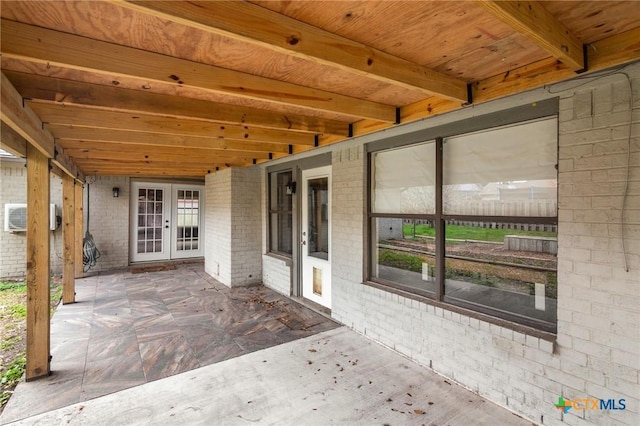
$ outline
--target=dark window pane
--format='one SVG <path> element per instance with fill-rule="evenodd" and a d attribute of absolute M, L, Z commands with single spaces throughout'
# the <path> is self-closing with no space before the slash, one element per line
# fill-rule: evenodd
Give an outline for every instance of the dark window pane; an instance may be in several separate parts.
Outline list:
<path fill-rule="evenodd" d="M 286 189 L 291 186 L 293 176 L 291 171 L 285 171 L 283 172 L 273 173 L 269 175 L 270 186 L 269 191 L 270 196 L 269 201 L 270 218 L 269 225 L 270 226 L 269 235 L 270 250 L 275 252 L 292 255 L 293 233 L 292 213 L 293 199 L 293 195 L 291 190 Z"/>
<path fill-rule="evenodd" d="M 308 255 L 326 260 L 328 260 L 329 252 L 329 243 L 328 239 L 329 233 L 329 226 L 328 197 L 329 193 L 328 186 L 328 178 L 322 177 L 308 180 L 308 198 L 307 202 L 308 210 L 308 227 L 307 231 L 309 248 Z"/>

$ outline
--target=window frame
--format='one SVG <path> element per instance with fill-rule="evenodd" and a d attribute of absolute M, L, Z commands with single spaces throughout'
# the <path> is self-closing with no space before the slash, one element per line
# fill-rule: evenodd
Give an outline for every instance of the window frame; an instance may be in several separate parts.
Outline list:
<path fill-rule="evenodd" d="M 446 262 L 445 241 L 445 227 L 447 220 L 537 224 L 558 226 L 558 210 L 554 216 L 492 216 L 443 214 L 443 148 L 445 139 L 478 131 L 486 131 L 502 126 L 523 124 L 537 119 L 554 118 L 558 119 L 559 105 L 558 97 L 537 103 L 476 117 L 423 130 L 374 142 L 367 145 L 367 164 L 366 217 L 364 277 L 366 284 L 455 311 L 503 325 L 508 324 L 512 327 L 541 337 L 552 338 L 557 331 L 557 317 L 554 325 L 530 318 L 500 313 L 487 306 L 478 305 L 450 298 L 445 293 L 445 266 Z M 435 214 L 407 214 L 373 213 L 373 158 L 376 153 L 388 149 L 406 147 L 430 141 L 435 140 L 436 147 L 435 168 Z M 398 283 L 372 277 L 375 252 L 373 248 L 373 227 L 377 218 L 394 218 L 430 220 L 434 222 L 435 232 L 435 294 Z M 556 138 L 556 157 L 559 144 Z"/>

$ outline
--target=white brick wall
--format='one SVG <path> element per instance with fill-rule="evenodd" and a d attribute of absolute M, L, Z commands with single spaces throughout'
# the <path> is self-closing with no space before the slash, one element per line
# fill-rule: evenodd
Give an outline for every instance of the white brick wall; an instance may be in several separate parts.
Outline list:
<path fill-rule="evenodd" d="M 89 230 L 96 246 L 101 254 L 95 266 L 90 269 L 88 273 L 126 268 L 129 264 L 129 228 L 130 179 L 126 177 L 117 177 L 100 176 L 87 178 L 88 185 L 84 186 L 84 202 L 83 206 L 84 220 L 84 233 L 87 229 L 87 216 L 89 212 Z M 118 198 L 113 197 L 113 187 L 120 187 L 120 193 Z M 89 203 L 87 206 L 87 190 L 90 190 Z"/>
<path fill-rule="evenodd" d="M 261 232 L 262 216 L 260 199 L 261 195 L 261 170 L 257 167 L 232 169 L 232 211 L 231 234 L 232 256 L 232 286 L 258 284 L 262 282 L 262 252 L 261 247 L 262 243 Z"/>
<path fill-rule="evenodd" d="M 256 284 L 262 282 L 262 259 L 261 250 L 262 246 L 261 229 L 262 222 L 261 197 L 261 173 L 259 167 L 243 168 L 233 168 L 207 175 L 205 183 L 206 201 L 205 225 L 207 230 L 205 240 L 205 271 L 213 277 L 230 286 L 238 286 Z"/>
<path fill-rule="evenodd" d="M 205 227 L 206 231 L 205 240 L 205 270 L 208 274 L 227 285 L 231 284 L 231 224 L 232 220 L 231 199 L 231 187 L 232 169 L 226 169 L 221 171 L 207 175 L 205 179 Z"/>
<path fill-rule="evenodd" d="M 27 203 L 27 183 L 25 162 L 21 160 L 3 160 L 0 164 L 0 279 L 23 279 L 26 275 L 26 233 L 16 233 L 4 232 L 4 205 L 8 203 Z M 51 253 L 50 264 L 52 274 L 62 274 L 63 243 L 61 227 L 50 234 Z M 57 176 L 50 174 L 50 202 L 56 205 L 56 214 L 62 216 L 62 181 Z"/>
<path fill-rule="evenodd" d="M 357 141 L 332 147 L 333 186 L 332 316 L 339 321 L 458 382 L 480 394 L 536 422 L 554 425 L 619 424 L 640 425 L 640 123 L 640 64 L 634 64 L 625 71 L 633 77 L 634 108 L 630 158 L 627 151 L 631 97 L 623 75 L 608 76 L 586 84 L 583 80 L 554 87 L 554 94 L 541 90 L 424 121 L 425 127 L 524 104 L 555 96 L 560 96 L 559 177 L 558 329 L 556 340 L 552 342 L 362 284 L 365 176 L 366 160 L 362 146 Z M 572 410 L 564 415 L 554 407 L 560 395 L 568 399 L 581 398 L 626 399 L 626 411 Z M 628 189 L 625 227 L 621 225 L 623 192 L 626 185 Z M 623 268 L 623 236 L 629 272 Z M 280 285 L 271 281 L 270 286 L 284 288 L 286 276 Z M 628 184 L 627 179 L 627 157 L 630 165 Z"/>
<path fill-rule="evenodd" d="M 291 261 L 278 258 L 266 254 L 262 256 L 262 266 L 263 270 L 262 281 L 264 285 L 285 296 L 291 296 Z"/>

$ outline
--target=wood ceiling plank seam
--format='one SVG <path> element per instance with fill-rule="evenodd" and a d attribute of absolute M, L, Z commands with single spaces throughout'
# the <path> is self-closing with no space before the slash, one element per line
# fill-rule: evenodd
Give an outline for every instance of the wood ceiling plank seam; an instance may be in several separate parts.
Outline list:
<path fill-rule="evenodd" d="M 210 33 L 252 44 L 282 53 L 338 68 L 390 84 L 398 85 L 413 90 L 419 90 L 428 95 L 433 95 L 463 102 L 467 101 L 466 82 L 462 80 L 394 56 L 385 52 L 258 6 L 245 2 L 208 2 L 198 3 L 156 2 L 152 1 L 138 2 L 112 0 L 114 4 Z"/>
<path fill-rule="evenodd" d="M 286 114 L 257 109 L 151 92 L 62 79 L 15 71 L 4 72 L 22 96 L 34 102 L 55 102 L 88 107 L 93 107 L 133 113 L 151 114 L 176 118 L 199 119 L 226 124 L 241 124 L 272 129 L 283 129 L 302 132 L 348 135 L 348 123 L 335 120 L 317 118 L 295 114 Z"/>
<path fill-rule="evenodd" d="M 223 93 L 243 98 L 261 100 L 286 105 L 294 105 L 315 110 L 333 112 L 337 111 L 349 115 L 391 122 L 395 120 L 395 107 L 299 85 L 183 59 L 40 27 L 2 19 L 1 24 L 1 39 L 3 56 L 18 58 L 108 75 L 121 75 L 145 79 L 149 81 Z"/>

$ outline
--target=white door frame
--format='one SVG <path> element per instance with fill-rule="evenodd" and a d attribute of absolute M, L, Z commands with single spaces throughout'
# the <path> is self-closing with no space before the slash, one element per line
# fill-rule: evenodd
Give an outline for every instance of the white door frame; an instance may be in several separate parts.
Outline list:
<path fill-rule="evenodd" d="M 331 257 L 332 253 L 331 244 L 331 165 L 317 168 L 302 170 L 302 197 L 301 201 L 302 211 L 301 236 L 301 258 L 302 296 L 314 302 L 331 309 Z M 323 221 L 322 216 L 326 215 L 327 226 L 328 254 L 326 260 L 321 256 L 310 254 L 311 241 L 309 233 L 309 181 L 318 178 L 327 178 L 327 195 L 326 206 L 321 204 L 320 211 L 316 210 L 319 220 Z"/>
<path fill-rule="evenodd" d="M 130 211 L 131 228 L 130 233 L 130 258 L 131 262 L 155 261 L 195 257 L 202 257 L 204 253 L 204 186 L 192 184 L 177 184 L 134 181 L 131 182 Z M 180 245 L 179 239 L 181 222 L 188 220 L 184 215 L 185 211 L 179 212 L 179 207 L 185 208 L 187 204 L 191 204 L 187 207 L 197 207 L 198 224 L 181 235 L 185 237 Z M 163 190 L 162 213 L 160 218 L 160 211 L 146 214 L 147 210 L 153 206 L 154 210 L 158 208 L 158 202 L 154 193 L 153 200 L 146 200 L 144 206 L 139 205 L 139 189 Z M 179 202 L 178 190 L 191 191 L 199 191 L 197 206 L 194 206 L 195 200 L 190 203 L 184 200 Z M 142 232 L 145 237 L 150 235 L 150 231 L 154 233 L 149 241 L 140 242 L 139 238 Z M 139 209 L 144 209 L 144 217 L 139 218 Z M 139 244 L 147 244 L 142 249 L 143 253 L 139 253 Z M 192 237 L 194 232 L 198 233 L 195 245 Z M 192 246 L 197 245 L 197 249 L 184 249 L 187 245 Z M 154 220 L 152 226 L 148 226 L 149 220 Z M 182 213 L 182 218 L 178 217 Z"/>

